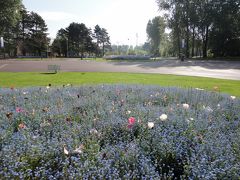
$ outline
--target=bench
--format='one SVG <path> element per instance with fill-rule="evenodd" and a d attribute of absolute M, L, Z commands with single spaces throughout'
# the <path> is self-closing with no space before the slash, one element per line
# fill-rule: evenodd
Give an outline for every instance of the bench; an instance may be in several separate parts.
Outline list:
<path fill-rule="evenodd" d="M 59 70 L 60 72 L 60 65 L 48 65 L 48 71 L 50 71 L 56 74 Z"/>

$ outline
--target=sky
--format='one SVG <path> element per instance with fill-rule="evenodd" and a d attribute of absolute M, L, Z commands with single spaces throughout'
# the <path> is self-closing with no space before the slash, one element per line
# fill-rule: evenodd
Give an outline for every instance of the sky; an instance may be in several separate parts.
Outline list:
<path fill-rule="evenodd" d="M 39 13 L 45 21 L 48 27 L 48 32 L 51 39 L 55 38 L 56 34 L 59 29 L 68 27 L 71 22 L 83 23 L 89 28 L 93 29 L 97 24 L 101 27 L 106 29 L 110 36 L 111 43 L 117 45 L 122 45 L 124 44 L 133 46 L 142 44 L 147 41 L 146 27 L 149 20 L 161 14 L 158 10 L 156 0 L 23 0 L 23 4 L 24 4 L 28 11 L 33 11 Z"/>

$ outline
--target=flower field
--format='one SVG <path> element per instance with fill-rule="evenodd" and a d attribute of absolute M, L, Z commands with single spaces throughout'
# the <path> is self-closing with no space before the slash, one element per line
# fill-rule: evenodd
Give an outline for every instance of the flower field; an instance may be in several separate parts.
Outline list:
<path fill-rule="evenodd" d="M 163 88 L 155 86 L 111 85 L 90 86 L 54 88 L 50 87 L 19 89 L 0 89 L 0 179 L 135 179 L 240 179 L 240 99 L 232 96 L 196 89 Z"/>

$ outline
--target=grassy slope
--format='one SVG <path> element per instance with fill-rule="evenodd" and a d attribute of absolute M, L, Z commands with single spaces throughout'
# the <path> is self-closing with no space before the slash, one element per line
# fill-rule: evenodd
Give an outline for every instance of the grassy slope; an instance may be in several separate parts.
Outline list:
<path fill-rule="evenodd" d="M 41 86 L 45 86 L 50 83 L 55 86 L 66 84 L 80 85 L 85 84 L 110 84 L 115 83 L 122 84 L 120 83 L 129 84 L 147 84 L 151 85 L 172 86 L 182 87 L 186 88 L 190 87 L 197 88 L 201 88 L 209 90 L 212 90 L 215 86 L 219 87 L 220 92 L 226 93 L 240 97 L 240 81 L 228 80 L 224 80 L 209 78 L 192 77 L 184 76 L 167 75 L 151 74 L 142 74 L 120 73 L 74 73 L 70 72 L 54 74 L 34 73 L 10 73 L 0 72 L 0 87 L 22 87 Z"/>

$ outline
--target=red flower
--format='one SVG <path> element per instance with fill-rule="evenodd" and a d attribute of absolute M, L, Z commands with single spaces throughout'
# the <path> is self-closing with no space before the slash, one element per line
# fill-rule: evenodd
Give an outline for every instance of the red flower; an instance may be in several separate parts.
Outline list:
<path fill-rule="evenodd" d="M 128 120 L 128 126 L 127 126 L 130 130 L 132 128 L 135 123 L 135 118 L 134 117 L 130 117 Z"/>

